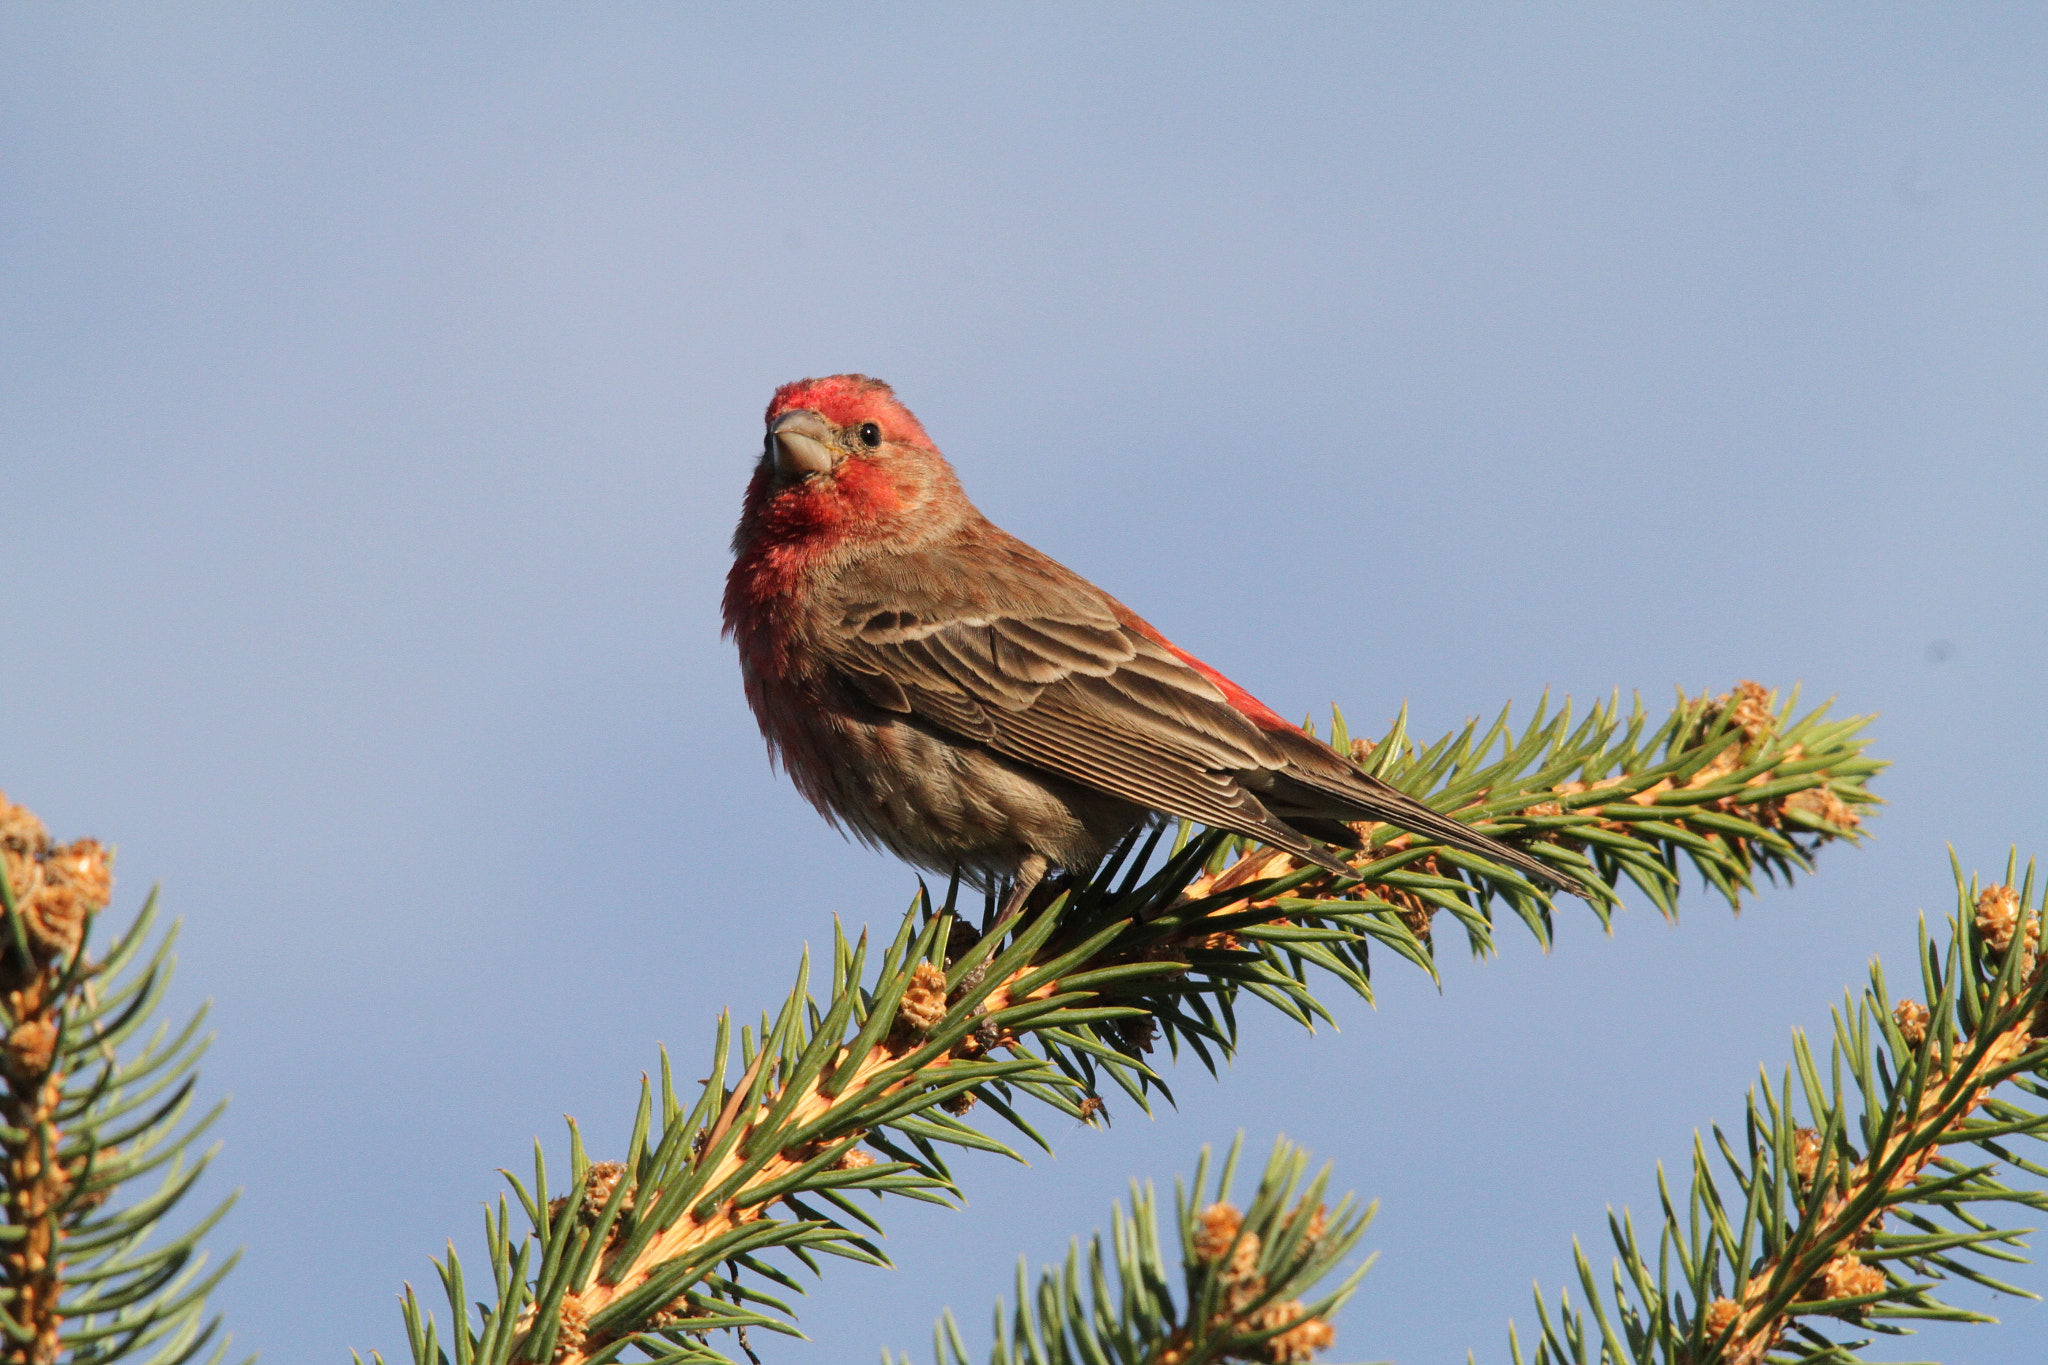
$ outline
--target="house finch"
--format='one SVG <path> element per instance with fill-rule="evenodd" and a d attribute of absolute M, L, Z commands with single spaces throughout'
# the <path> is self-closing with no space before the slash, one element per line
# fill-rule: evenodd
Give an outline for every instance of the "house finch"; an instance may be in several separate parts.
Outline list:
<path fill-rule="evenodd" d="M 1493 860 L 1572 894 L 1587 894 L 1572 879 L 1409 798 L 1288 722 L 1088 581 L 988 522 L 967 499 L 950 464 L 887 385 L 863 375 L 841 375 L 784 384 L 767 407 L 765 444 L 746 494 L 724 598 L 724 626 L 737 642 L 747 697 L 773 754 L 825 818 L 919 866 L 987 888 L 1008 881 L 1010 914 L 1051 867 L 1087 870 L 1121 839 L 1164 814 L 1247 835 L 1336 873 L 1350 870 L 1322 842 L 1357 848 L 1362 839 L 1348 822 L 1380 821 Z"/>

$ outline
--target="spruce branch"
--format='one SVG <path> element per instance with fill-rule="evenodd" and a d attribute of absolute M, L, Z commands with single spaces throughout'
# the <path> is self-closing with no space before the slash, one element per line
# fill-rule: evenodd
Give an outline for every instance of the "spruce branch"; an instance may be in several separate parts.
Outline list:
<path fill-rule="evenodd" d="M 191 1118 L 204 1010 L 174 1035 L 154 1018 L 170 982 L 174 928 L 151 944 L 156 897 L 148 898 L 134 923 L 96 960 L 86 952 L 94 919 L 112 898 L 111 854 L 93 839 L 55 846 L 36 816 L 0 796 L 0 1023 L 6 1034 L 0 1045 L 0 1194 L 5 1200 L 5 1227 L 0 1229 L 0 1365 L 129 1361 L 181 1365 L 213 1346 L 209 1361 L 220 1362 L 229 1346 L 205 1301 L 239 1255 L 209 1272 L 199 1242 L 235 1201 L 233 1195 L 185 1231 L 151 1244 L 214 1156 L 193 1149 L 222 1108 Z M 154 1189 L 123 1201 L 114 1196 L 153 1177 Z"/>
<path fill-rule="evenodd" d="M 1353 1251 L 1374 1214 L 1347 1193 L 1333 1207 L 1325 1203 L 1329 1167 L 1309 1177 L 1307 1152 L 1283 1139 L 1277 1140 L 1246 1210 L 1229 1201 L 1242 1146 L 1241 1134 L 1226 1154 L 1209 1197 L 1210 1150 L 1204 1147 L 1191 1182 L 1175 1181 L 1175 1239 L 1161 1243 L 1156 1195 L 1150 1181 L 1131 1186 L 1130 1213 L 1113 1204 L 1110 1234 L 1072 1245 L 1063 1265 L 1041 1273 L 1033 1293 L 1026 1263 L 1019 1262 L 1014 1310 L 997 1301 L 989 1365 L 1211 1365 L 1216 1362 L 1288 1365 L 1309 1361 L 1336 1339 L 1330 1319 L 1354 1293 L 1373 1260 L 1367 1257 L 1336 1286 L 1317 1297 L 1315 1291 Z M 974 1365 L 950 1310 L 934 1328 L 936 1365 Z M 884 1352 L 883 1365 L 912 1365 L 911 1358 Z M 1168 1247 L 1179 1253 L 1179 1275 L 1169 1266 Z"/>
<path fill-rule="evenodd" d="M 1318 971 L 1370 1000 L 1370 948 L 1376 941 L 1435 975 L 1429 916 L 1451 912 L 1477 952 L 1491 951 L 1494 908 L 1503 903 L 1547 946 L 1552 906 L 1542 890 L 1510 870 L 1382 828 L 1360 827 L 1367 845 L 1344 878 L 1222 834 L 1182 828 L 1157 862 L 1165 827 L 1120 849 L 1089 877 L 1046 887 L 1027 916 L 977 936 L 947 900 L 920 893 L 870 976 L 868 940 L 834 935 L 829 995 L 811 998 L 808 961 L 777 1015 L 736 1031 L 720 1020 L 709 1079 L 686 1107 L 663 1056 L 660 1083 L 645 1082 L 623 1160 L 591 1163 L 572 1124 L 568 1183 L 554 1191 L 538 1144 L 531 1183 L 508 1174 L 518 1214 L 504 1198 L 484 1219 L 492 1301 L 471 1308 L 467 1276 L 453 1248 L 438 1267 L 451 1315 L 445 1330 L 409 1288 L 402 1307 L 416 1365 L 496 1365 L 500 1362 L 725 1361 L 709 1334 L 726 1332 L 749 1357 L 748 1331 L 795 1333 L 790 1306 L 776 1295 L 803 1283 L 765 1254 L 779 1250 L 811 1274 L 827 1255 L 886 1265 L 869 1234 L 881 1229 L 856 1192 L 948 1202 L 958 1191 L 941 1146 L 1021 1155 L 963 1117 L 977 1103 L 1043 1149 L 1024 1101 L 1099 1122 L 1105 1080 L 1144 1108 L 1166 1082 L 1145 1058 L 1162 1039 L 1213 1067 L 1236 1049 L 1236 1008 L 1247 994 L 1306 1025 L 1329 1014 L 1310 985 Z M 1513 839 L 1596 888 L 1604 925 L 1624 876 L 1671 915 L 1685 858 L 1733 905 L 1762 873 L 1790 878 L 1828 838 L 1854 837 L 1877 763 L 1863 754 L 1860 720 L 1830 721 L 1746 684 L 1735 695 L 1681 702 L 1661 724 L 1609 701 L 1574 725 L 1569 708 L 1545 707 L 1517 734 L 1503 717 L 1419 750 L 1395 731 L 1354 751 L 1402 790 Z"/>
<path fill-rule="evenodd" d="M 1618 1257 L 1604 1293 L 1584 1253 L 1574 1249 L 1586 1307 L 1547 1306 L 1539 1293 L 1535 1365 L 1575 1362 L 1746 1365 L 1768 1361 L 1855 1362 L 1872 1335 L 1901 1335 L 1912 1320 L 1992 1321 L 1935 1296 L 1942 1281 L 1965 1280 L 2008 1294 L 2038 1297 L 1995 1276 L 1995 1267 L 2027 1260 L 2013 1216 L 2048 1209 L 2048 1194 L 2003 1183 L 2015 1176 L 2048 1177 L 2048 1168 L 2016 1151 L 2016 1139 L 2048 1140 L 2048 976 L 2039 954 L 2042 907 L 2031 862 L 2021 876 L 2014 856 L 2001 883 L 1985 885 L 1956 868 L 1957 903 L 1944 944 L 1932 942 L 1923 919 L 1917 955 L 1925 1001 L 1890 997 L 1882 964 L 1873 960 L 1867 989 L 1834 1012 L 1834 1035 L 1825 1070 L 1803 1035 L 1794 1034 L 1794 1061 L 1775 1088 L 1768 1074 L 1750 1095 L 1740 1137 L 1713 1130 L 1724 1184 L 1705 1145 L 1696 1141 L 1690 1184 L 1681 1202 L 1659 1172 L 1662 1214 L 1653 1258 L 1627 1215 L 1609 1222 Z M 1511 1327 L 1511 1348 L 1518 1365 L 1525 1357 Z"/>

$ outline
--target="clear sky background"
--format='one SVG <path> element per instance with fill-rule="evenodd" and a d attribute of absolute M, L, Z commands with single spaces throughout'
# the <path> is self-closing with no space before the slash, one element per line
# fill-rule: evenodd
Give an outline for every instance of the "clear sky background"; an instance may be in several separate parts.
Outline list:
<path fill-rule="evenodd" d="M 10 5 L 0 13 L 1 786 L 68 836 L 117 842 L 122 915 L 157 881 L 185 925 L 178 1002 L 215 1002 L 206 1091 L 234 1097 L 213 1189 L 245 1192 L 217 1242 L 249 1253 L 218 1299 L 240 1343 L 280 1362 L 404 1348 L 394 1297 L 451 1235 L 474 1247 L 482 1202 L 574 1113 L 600 1156 L 620 1145 L 658 1040 L 699 1076 L 717 1009 L 766 1007 L 832 920 L 892 925 L 915 886 L 906 868 L 841 840 L 768 768 L 716 618 L 730 530 L 770 389 L 788 378 L 857 368 L 894 382 L 995 520 L 1089 575 L 1288 715 L 1338 704 L 1375 730 L 1406 700 L 1423 736 L 1539 694 L 1721 690 L 1747 676 L 1873 713 L 1886 807 L 1869 847 L 1827 849 L 1817 879 L 1760 895 L 1738 920 L 1699 895 L 1675 928 L 1638 903 L 1607 937 L 1571 906 L 1549 957 L 1511 928 L 1495 961 L 1447 950 L 1443 991 L 1390 962 L 1379 999 L 1312 1038 L 1253 1012 L 1242 1059 L 1220 1084 L 1183 1067 L 1179 1113 L 1055 1131 L 1057 1160 L 962 1160 L 968 1211 L 893 1211 L 895 1272 L 836 1268 L 775 1363 L 870 1361 L 884 1343 L 927 1357 L 930 1320 L 949 1304 L 978 1332 L 1020 1254 L 1042 1264 L 1104 1218 L 1130 1178 L 1185 1171 L 1201 1143 L 1287 1134 L 1336 1161 L 1338 1185 L 1383 1199 L 1376 1270 L 1340 1323 L 1339 1359 L 1504 1361 L 1507 1322 L 1571 1279 L 1574 1234 L 1603 1262 L 1608 1207 L 1653 1208 L 1655 1163 L 1683 1166 L 1698 1126 L 1739 1121 L 1743 1090 L 1883 954 L 1904 968 L 1919 912 L 1947 910 L 1949 845 L 1972 868 L 2047 847 L 2043 520 L 2048 498 L 2048 13 L 2036 6 L 1060 6 Z M 1954 1329 L 1898 1345 L 1895 1358 L 2037 1360 L 2048 1309 L 2001 1299 L 2010 1327 Z"/>

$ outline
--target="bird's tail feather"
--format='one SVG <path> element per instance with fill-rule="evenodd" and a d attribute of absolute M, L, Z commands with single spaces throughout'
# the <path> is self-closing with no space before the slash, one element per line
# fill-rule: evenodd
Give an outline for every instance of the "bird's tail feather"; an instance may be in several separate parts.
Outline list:
<path fill-rule="evenodd" d="M 1331 871 L 1352 871 L 1312 840 L 1351 849 L 1363 848 L 1364 842 L 1349 822 L 1369 820 L 1389 824 L 1403 830 L 1509 867 L 1548 886 L 1588 900 L 1594 898 L 1584 885 L 1527 853 L 1482 834 L 1460 821 L 1419 802 L 1378 779 L 1361 774 L 1340 796 L 1327 788 L 1285 787 L 1263 793 L 1268 817 L 1258 830 L 1245 830 Z"/>
<path fill-rule="evenodd" d="M 1522 851 L 1476 831 L 1468 826 L 1388 787 L 1373 804 L 1359 803 L 1370 819 L 1383 821 L 1413 833 L 1507 866 L 1556 889 L 1589 901 L 1594 898 L 1590 890 L 1577 880 Z"/>

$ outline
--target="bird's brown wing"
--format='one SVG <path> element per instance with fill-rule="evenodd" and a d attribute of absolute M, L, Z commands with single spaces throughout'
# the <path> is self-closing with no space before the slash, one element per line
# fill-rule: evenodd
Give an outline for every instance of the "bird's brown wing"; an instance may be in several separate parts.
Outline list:
<path fill-rule="evenodd" d="M 934 622 L 929 616 L 877 609 L 852 613 L 826 643 L 824 653 L 844 680 L 876 707 L 916 718 L 1004 755 L 1148 808 L 1256 837 L 1340 871 L 1343 867 L 1306 837 L 1275 819 L 1234 773 L 1275 764 L 1280 755 L 1214 686 L 1158 645 L 1126 630 L 1112 618 L 968 617 Z"/>
<path fill-rule="evenodd" d="M 838 605 L 819 622 L 821 654 L 870 703 L 1141 806 L 1256 838 L 1336 872 L 1348 869 L 1310 836 L 1355 847 L 1359 840 L 1345 821 L 1382 821 L 1504 864 L 1578 895 L 1583 888 L 1527 854 L 1499 843 L 1397 791 L 1299 730 L 1261 726 L 1231 703 L 1220 687 L 1084 580 L 1013 539 L 986 576 L 920 571 L 915 563 L 893 567 L 885 591 L 863 592 L 859 572 L 842 580 Z"/>

